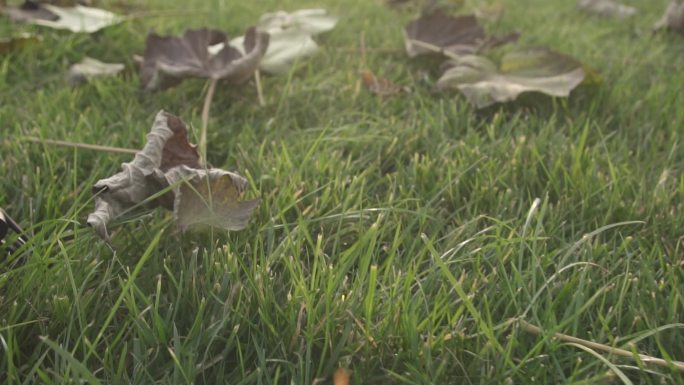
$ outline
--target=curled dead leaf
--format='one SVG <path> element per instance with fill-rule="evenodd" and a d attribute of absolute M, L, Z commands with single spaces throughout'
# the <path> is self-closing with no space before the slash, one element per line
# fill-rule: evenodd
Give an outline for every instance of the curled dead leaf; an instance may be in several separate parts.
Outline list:
<path fill-rule="evenodd" d="M 252 211 L 258 204 L 258 200 L 239 201 L 247 182 L 241 175 L 218 169 L 203 169 L 194 145 L 188 143 L 186 126 L 179 118 L 161 110 L 156 117 L 144 148 L 136 154 L 133 161 L 122 165 L 123 171 L 112 176 L 98 181 L 92 189 L 96 196 L 95 209 L 89 216 L 87 221 L 103 239 L 109 240 L 107 226 L 110 221 L 130 209 L 140 205 L 152 208 L 158 206 L 173 210 L 174 217 L 182 230 L 194 224 L 201 224 L 223 228 L 229 230 L 240 230 L 246 226 Z"/>
<path fill-rule="evenodd" d="M 195 77 L 226 80 L 235 84 L 243 82 L 250 78 L 256 69 L 269 44 L 269 38 L 268 34 L 256 31 L 253 27 L 247 30 L 244 41 L 244 54 L 237 48 L 228 43 L 228 36 L 221 31 L 208 29 L 190 30 L 186 31 L 183 37 L 167 36 L 160 36 L 155 33 L 148 34 L 141 71 L 141 80 L 143 88 L 147 90 L 155 90 L 167 88 L 176 85 L 184 79 L 190 77 Z M 209 47 L 224 44 L 217 52 L 211 52 Z"/>

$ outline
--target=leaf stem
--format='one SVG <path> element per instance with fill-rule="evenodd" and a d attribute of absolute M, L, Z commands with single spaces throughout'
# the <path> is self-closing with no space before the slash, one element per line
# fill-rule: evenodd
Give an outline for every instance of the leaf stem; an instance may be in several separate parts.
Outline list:
<path fill-rule="evenodd" d="M 626 350 L 590 341 L 567 335 L 559 333 L 554 333 L 553 336 L 554 337 L 561 341 L 577 344 L 582 346 L 620 356 L 635 359 L 644 363 L 656 365 L 669 368 L 674 368 L 679 371 L 684 371 L 684 362 L 676 361 L 667 361 L 663 359 L 643 354 L 636 353 Z M 539 327 L 522 320 L 518 320 L 523 331 L 536 335 L 541 335 L 545 333 L 545 331 Z"/>
<path fill-rule="evenodd" d="M 35 143 L 53 145 L 83 149 L 93 150 L 100 151 L 123 154 L 136 154 L 138 150 L 116 147 L 98 145 L 58 140 L 42 139 L 35 137 L 22 137 L 21 139 L 31 142 Z"/>
<path fill-rule="evenodd" d="M 215 90 L 218 79 L 212 78 L 209 82 L 207 93 L 205 97 L 202 112 L 202 124 L 200 136 L 200 154 L 202 163 L 206 165 L 207 155 L 207 129 L 211 104 Z"/>
<path fill-rule="evenodd" d="M 265 102 L 263 94 L 261 82 L 260 77 L 260 73 L 259 69 L 257 69 L 254 74 L 255 80 L 255 82 L 259 104 L 261 107 L 265 106 Z"/>

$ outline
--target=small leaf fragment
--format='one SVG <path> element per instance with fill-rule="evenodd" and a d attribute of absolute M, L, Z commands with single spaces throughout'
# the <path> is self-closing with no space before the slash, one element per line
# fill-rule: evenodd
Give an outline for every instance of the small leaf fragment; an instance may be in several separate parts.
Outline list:
<path fill-rule="evenodd" d="M 607 17 L 612 17 L 618 19 L 625 19 L 634 15 L 637 13 L 637 9 L 633 7 L 622 4 L 615 0 L 578 0 L 578 7 L 583 10 L 588 12 Z"/>
<path fill-rule="evenodd" d="M 335 372 L 333 376 L 333 385 L 349 385 L 349 384 L 351 373 L 348 369 L 344 368 L 338 368 Z"/>
<path fill-rule="evenodd" d="M 361 72 L 361 78 L 364 86 L 372 93 L 383 97 L 395 95 L 404 92 L 408 92 L 408 89 L 397 85 L 388 79 L 378 78 L 369 70 L 365 70 Z"/>
<path fill-rule="evenodd" d="M 194 77 L 217 79 L 223 79 L 235 84 L 243 82 L 252 76 L 269 44 L 269 36 L 250 27 L 243 42 L 245 55 L 237 48 L 227 43 L 228 36 L 219 30 L 204 29 L 186 31 L 183 37 L 167 36 L 160 36 L 155 33 L 150 33 L 147 38 L 143 62 L 141 66 L 141 80 L 143 88 L 147 90 L 156 90 L 171 87 L 177 84 L 185 78 Z M 217 52 L 211 52 L 210 47 L 223 44 Z"/>
<path fill-rule="evenodd" d="M 673 0 L 668 6 L 660 20 L 656 24 L 654 27 L 656 30 L 663 29 L 668 29 L 684 34 L 684 1 L 678 0 Z"/>
<path fill-rule="evenodd" d="M 7 54 L 13 51 L 18 50 L 30 45 L 35 44 L 43 40 L 41 36 L 28 33 L 22 33 L 15 36 L 4 38 L 0 38 L 0 55 Z"/>
<path fill-rule="evenodd" d="M 280 11 L 272 13 L 267 13 L 261 16 L 257 26 L 258 30 L 270 33 L 281 31 L 298 31 L 308 35 L 313 36 L 333 29 L 338 21 L 336 17 L 328 15 L 326 9 L 303 9 L 289 13 L 284 11 Z"/>
<path fill-rule="evenodd" d="M 568 56 L 543 48 L 533 48 L 514 51 L 504 55 L 499 67 L 485 57 L 473 55 L 464 56 L 449 63 L 450 67 L 443 74 L 437 84 L 438 89 L 446 89 L 453 88 L 457 89 L 465 95 L 469 102 L 478 108 L 483 108 L 498 102 L 506 102 L 514 100 L 523 92 L 540 92 L 551 96 L 565 97 L 585 79 L 585 73 L 582 63 Z"/>
<path fill-rule="evenodd" d="M 114 76 L 123 71 L 125 68 L 124 64 L 118 63 L 105 63 L 89 57 L 85 57 L 81 62 L 72 65 L 69 69 L 67 77 L 70 84 L 75 85 L 82 84 L 96 78 L 107 77 Z"/>

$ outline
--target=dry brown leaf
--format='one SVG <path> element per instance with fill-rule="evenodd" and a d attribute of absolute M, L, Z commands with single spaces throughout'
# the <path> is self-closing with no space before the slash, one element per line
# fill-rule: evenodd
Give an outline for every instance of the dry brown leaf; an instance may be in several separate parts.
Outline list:
<path fill-rule="evenodd" d="M 260 61 L 268 46 L 269 38 L 268 34 L 259 32 L 254 28 L 249 28 L 245 36 L 244 45 L 244 56 L 237 48 L 230 45 L 226 34 L 218 30 L 204 29 L 186 31 L 183 37 L 165 36 L 160 36 L 155 33 L 150 33 L 147 38 L 143 61 L 141 68 L 141 80 L 143 88 L 147 90 L 154 90 L 166 88 L 176 85 L 184 79 L 190 77 L 196 77 L 214 79 L 224 79 L 234 83 L 240 83 L 250 78 L 258 67 Z M 216 53 L 211 53 L 209 47 L 224 43 L 223 49 Z"/>
<path fill-rule="evenodd" d="M 673 0 L 668 6 L 661 19 L 655 24 L 655 29 L 670 29 L 678 32 L 684 34 L 684 2 L 680 0 Z"/>
<path fill-rule="evenodd" d="M 388 79 L 378 78 L 369 70 L 365 70 L 361 72 L 361 78 L 364 85 L 370 92 L 379 96 L 390 96 L 398 94 L 403 92 L 407 92 L 407 88 L 397 85 Z"/>
<path fill-rule="evenodd" d="M 351 372 L 348 369 L 344 368 L 338 368 L 335 372 L 333 376 L 333 385 L 347 385 L 349 384 Z"/>
<path fill-rule="evenodd" d="M 501 37 L 489 37 L 473 15 L 457 16 L 450 16 L 440 9 L 430 14 L 424 15 L 410 22 L 404 29 L 406 51 L 410 57 L 429 54 L 442 54 L 449 57 L 453 57 L 466 54 L 472 54 L 484 48 L 496 46 L 517 40 L 519 34 L 512 34 Z"/>
<path fill-rule="evenodd" d="M 196 148 L 188 142 L 186 125 L 179 118 L 161 110 L 156 117 L 144 148 L 136 154 L 133 161 L 122 165 L 123 171 L 96 183 L 92 191 L 97 194 L 94 212 L 90 214 L 87 221 L 103 239 L 110 239 L 106 224 L 126 211 L 138 205 L 144 205 L 150 208 L 160 206 L 174 211 L 174 216 L 182 230 L 193 224 L 202 224 L 219 227 L 229 230 L 239 230 L 246 226 L 252 211 L 258 204 L 258 200 L 239 201 L 247 182 L 241 175 L 218 169 L 203 169 Z M 166 190 L 170 190 L 153 201 L 151 197 Z"/>

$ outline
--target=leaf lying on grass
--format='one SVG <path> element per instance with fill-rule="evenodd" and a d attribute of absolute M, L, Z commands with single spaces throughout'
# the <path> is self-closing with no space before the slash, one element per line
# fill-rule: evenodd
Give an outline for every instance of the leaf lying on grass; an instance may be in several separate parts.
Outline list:
<path fill-rule="evenodd" d="M 143 88 L 147 90 L 156 90 L 171 87 L 190 77 L 197 77 L 226 80 L 232 83 L 241 83 L 250 78 L 256 69 L 269 43 L 269 36 L 252 28 L 247 31 L 244 43 L 244 55 L 237 48 L 227 43 L 228 36 L 219 30 L 204 29 L 186 31 L 183 37 L 161 36 L 151 32 L 147 37 L 143 61 L 141 67 L 141 80 Z M 222 43 L 225 45 L 216 53 L 210 52 L 209 47 Z"/>
<path fill-rule="evenodd" d="M 656 30 L 661 29 L 670 29 L 678 32 L 684 34 L 684 3 L 680 0 L 673 0 L 668 6 L 661 19 L 656 23 L 655 28 Z"/>
<path fill-rule="evenodd" d="M 452 58 L 462 55 L 475 53 L 484 48 L 505 44 L 517 40 L 519 35 L 514 33 L 501 37 L 493 37 L 487 36 L 484 30 L 479 24 L 475 16 L 471 15 L 453 17 L 447 14 L 440 9 L 430 14 L 422 16 L 406 25 L 404 32 L 406 51 L 410 57 L 429 54 L 441 54 Z"/>
<path fill-rule="evenodd" d="M 118 63 L 105 63 L 89 57 L 85 57 L 81 62 L 74 64 L 70 67 L 67 75 L 69 83 L 76 85 L 85 83 L 95 78 L 114 76 L 123 71 L 125 67 L 124 64 Z"/>
<path fill-rule="evenodd" d="M 105 10 L 80 5 L 76 5 L 72 7 L 59 7 L 54 5 L 37 3 L 32 1 L 25 1 L 20 7 L 9 7 L 3 8 L 3 12 L 14 21 L 30 23 L 57 29 L 65 29 L 75 33 L 93 33 L 102 29 L 121 22 L 125 18 Z"/>
<path fill-rule="evenodd" d="M 337 18 L 327 15 L 327 11 L 323 9 L 305 9 L 289 13 L 282 11 L 264 14 L 260 19 L 256 27 L 258 31 L 268 33 L 270 37 L 269 45 L 259 65 L 260 70 L 268 73 L 275 74 L 287 72 L 294 62 L 301 58 L 305 58 L 314 54 L 318 51 L 319 47 L 312 37 L 316 35 L 333 29 L 337 22 Z M 243 47 L 244 35 L 231 40 L 230 44 L 245 52 L 239 47 Z M 222 47 L 217 46 L 213 50 Z"/>
<path fill-rule="evenodd" d="M 592 13 L 602 16 L 611 17 L 619 19 L 625 19 L 634 15 L 637 13 L 637 9 L 633 7 L 622 4 L 615 0 L 578 0 L 578 7 L 583 10 Z"/>
<path fill-rule="evenodd" d="M 178 225 L 183 229 L 195 224 L 203 224 L 231 230 L 240 230 L 246 226 L 252 211 L 258 205 L 259 200 L 238 201 L 247 184 L 247 180 L 237 174 L 219 169 L 203 169 L 196 148 L 188 142 L 186 126 L 180 118 L 160 110 L 156 117 L 144 148 L 136 154 L 133 161 L 122 165 L 123 171 L 96 183 L 92 191 L 97 194 L 94 212 L 90 214 L 87 221 L 103 239 L 109 240 L 107 224 L 125 211 L 141 204 L 151 207 L 161 206 L 172 211 Z M 154 199 L 150 198 L 167 190 L 171 190 Z"/>
<path fill-rule="evenodd" d="M 41 36 L 28 33 L 22 33 L 15 36 L 10 37 L 6 38 L 0 38 L 0 54 L 6 54 L 11 52 L 42 41 L 42 37 Z"/>
<path fill-rule="evenodd" d="M 557 53 L 545 48 L 534 48 L 514 51 L 503 56 L 500 68 L 488 59 L 481 56 L 470 55 L 448 62 L 449 67 L 436 84 L 439 89 L 456 88 L 465 95 L 469 102 L 479 108 L 483 108 L 498 102 L 507 102 L 516 99 L 521 93 L 532 91 L 558 97 L 565 97 L 585 79 L 585 72 L 581 63 L 571 57 Z"/>

